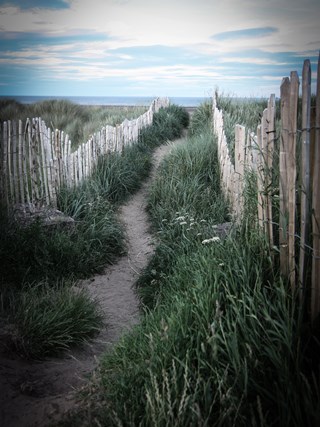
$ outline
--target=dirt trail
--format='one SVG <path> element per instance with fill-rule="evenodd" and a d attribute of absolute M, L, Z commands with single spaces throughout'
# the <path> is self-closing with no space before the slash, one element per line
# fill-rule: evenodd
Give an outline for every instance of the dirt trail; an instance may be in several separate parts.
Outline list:
<path fill-rule="evenodd" d="M 120 210 L 120 218 L 126 230 L 126 237 L 128 254 L 120 259 L 113 265 L 106 268 L 104 274 L 95 276 L 91 279 L 80 282 L 79 286 L 87 288 L 92 296 L 98 299 L 106 317 L 106 328 L 102 330 L 98 337 L 83 349 L 74 351 L 62 358 L 56 358 L 40 362 L 29 362 L 0 354 L 0 426 L 7 427 L 43 427 L 61 418 L 65 413 L 76 405 L 76 390 L 87 382 L 87 378 L 97 365 L 98 359 L 102 352 L 110 349 L 123 333 L 139 321 L 138 301 L 132 287 L 143 268 L 147 265 L 148 261 L 154 250 L 151 236 L 149 232 L 149 223 L 145 208 L 147 192 L 160 162 L 173 146 L 185 142 L 183 138 L 158 148 L 154 154 L 154 166 L 150 177 L 141 188 Z"/>

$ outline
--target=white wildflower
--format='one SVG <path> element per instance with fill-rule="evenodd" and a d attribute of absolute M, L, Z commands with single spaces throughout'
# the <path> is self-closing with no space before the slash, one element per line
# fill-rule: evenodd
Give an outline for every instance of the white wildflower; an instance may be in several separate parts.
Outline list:
<path fill-rule="evenodd" d="M 211 237 L 213 238 L 203 240 L 202 243 L 203 244 L 207 244 L 212 242 L 216 242 L 220 241 L 220 238 L 216 236 L 217 237 Z"/>

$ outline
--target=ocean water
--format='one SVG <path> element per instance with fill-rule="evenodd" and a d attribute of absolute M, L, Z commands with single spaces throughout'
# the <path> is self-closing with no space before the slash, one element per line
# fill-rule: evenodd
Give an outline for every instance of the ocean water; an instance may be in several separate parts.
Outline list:
<path fill-rule="evenodd" d="M 154 98 L 155 97 L 124 97 L 108 96 L 104 97 L 70 96 L 61 97 L 57 96 L 0 96 L 0 100 L 10 98 L 24 104 L 31 104 L 40 101 L 56 99 L 55 100 L 65 99 L 81 105 L 97 105 L 120 106 L 149 106 Z M 171 103 L 186 107 L 196 107 L 205 101 L 211 99 L 208 97 L 169 97 Z"/>

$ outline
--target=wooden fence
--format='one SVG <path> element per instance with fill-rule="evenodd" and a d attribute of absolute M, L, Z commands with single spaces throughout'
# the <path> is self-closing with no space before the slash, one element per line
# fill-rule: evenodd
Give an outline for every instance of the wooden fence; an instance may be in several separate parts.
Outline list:
<path fill-rule="evenodd" d="M 311 68 L 309 59 L 304 62 L 302 74 L 302 96 L 299 102 L 299 78 L 297 72 L 291 72 L 291 76 L 283 79 L 280 90 L 280 103 L 281 125 L 279 135 L 276 134 L 275 115 L 276 111 L 275 96 L 271 95 L 255 134 L 246 131 L 245 127 L 237 124 L 235 128 L 235 158 L 233 163 L 231 158 L 224 130 L 223 114 L 217 107 L 215 98 L 213 104 L 213 119 L 214 131 L 217 136 L 222 188 L 230 204 L 234 217 L 240 222 L 244 208 L 244 199 L 243 195 L 246 171 L 252 171 L 256 173 L 258 191 L 257 198 L 257 223 L 259 228 L 264 231 L 272 249 L 278 244 L 280 255 L 280 267 L 282 275 L 288 278 L 293 289 L 298 288 L 303 296 L 311 297 L 310 313 L 312 321 L 319 320 L 320 308 L 320 54 L 317 72 L 317 91 L 314 107 L 311 103 Z M 298 117 L 301 117 L 301 122 L 298 130 Z M 279 164 L 279 173 L 275 173 L 277 164 Z"/>
<path fill-rule="evenodd" d="M 170 104 L 168 98 L 157 98 L 151 103 L 149 110 L 135 120 L 125 120 L 122 124 L 115 126 L 106 126 L 92 136 L 87 142 L 80 145 L 76 151 L 72 152 L 69 137 L 59 130 L 52 131 L 41 118 L 27 119 L 26 123 L 19 121 L 8 121 L 1 124 L 0 141 L 0 202 L 10 208 L 20 204 L 32 204 L 38 207 L 50 206 L 57 207 L 57 193 L 60 187 L 64 185 L 70 187 L 78 185 L 82 180 L 90 175 L 100 156 L 112 152 L 121 152 L 124 146 L 130 145 L 138 140 L 139 133 L 144 128 L 152 124 L 154 113 Z"/>

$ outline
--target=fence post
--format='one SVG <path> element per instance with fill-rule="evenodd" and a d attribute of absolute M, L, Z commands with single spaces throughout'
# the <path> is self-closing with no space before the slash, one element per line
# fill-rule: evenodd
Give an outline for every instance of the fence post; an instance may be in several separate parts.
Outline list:
<path fill-rule="evenodd" d="M 313 323 L 320 313 L 320 234 L 320 194 L 319 196 L 320 188 L 320 55 L 319 53 L 317 72 L 316 110 L 315 129 L 314 169 L 313 167 L 312 209 L 313 211 L 312 221 L 313 243 L 312 275 L 311 304 L 311 315 Z"/>
<path fill-rule="evenodd" d="M 295 286 L 295 230 L 296 180 L 296 144 L 297 122 L 298 93 L 299 91 L 299 80 L 297 72 L 291 72 L 290 78 L 284 78 L 281 85 L 281 132 L 280 155 L 280 242 L 280 266 L 281 272 L 284 276 L 288 276 L 293 290 Z"/>
<path fill-rule="evenodd" d="M 299 284 L 302 293 L 305 286 L 306 280 L 306 269 L 307 257 L 309 253 L 306 246 L 310 243 L 309 235 L 310 229 L 309 225 L 310 211 L 310 147 L 310 131 L 311 109 L 311 68 L 309 60 L 305 60 L 304 63 L 302 77 L 302 134 L 301 157 L 301 208 L 300 231 L 301 237 L 300 244 L 299 267 Z"/>
<path fill-rule="evenodd" d="M 257 176 L 258 198 L 258 223 L 261 230 L 263 231 L 264 227 L 265 215 L 264 217 L 265 211 L 264 207 L 265 205 L 265 201 L 263 193 L 263 185 L 265 177 L 264 176 L 264 169 L 263 146 L 263 135 L 262 124 L 257 125 L 257 153 L 256 157 L 257 163 Z"/>
<path fill-rule="evenodd" d="M 267 226 L 269 242 L 271 249 L 274 245 L 273 221 L 272 198 L 270 191 L 272 185 L 273 165 L 274 148 L 275 130 L 275 96 L 276 95 L 272 94 L 268 102 L 267 117 L 267 147 L 266 151 L 267 173 L 267 181 L 266 185 L 267 195 L 267 207 L 268 205 L 267 214 Z"/>
<path fill-rule="evenodd" d="M 235 208 L 238 216 L 242 216 L 244 199 L 243 196 L 244 172 L 245 154 L 245 127 L 238 124 L 235 127 L 235 178 L 236 184 L 237 194 L 235 202 Z"/>
<path fill-rule="evenodd" d="M 18 161 L 18 153 L 17 132 L 17 122 L 13 120 L 12 143 L 12 154 L 13 174 L 14 198 L 14 203 L 19 203 L 19 186 L 18 167 L 17 165 Z"/>
<path fill-rule="evenodd" d="M 7 207 L 9 206 L 8 189 L 8 147 L 6 142 L 8 139 L 8 122 L 4 122 L 3 125 L 3 138 L 2 151 L 0 146 L 0 149 L 2 153 L 2 173 L 3 175 L 2 180 L 3 202 Z"/>
<path fill-rule="evenodd" d="M 289 140 L 288 173 L 288 191 L 289 189 L 288 200 L 289 219 L 288 228 L 289 272 L 289 279 L 292 289 L 295 289 L 296 275 L 295 248 L 295 224 L 296 194 L 296 153 L 297 131 L 297 115 L 298 109 L 299 87 L 299 78 L 297 72 L 291 72 L 290 99 L 290 112 L 289 116 L 290 122 Z"/>

